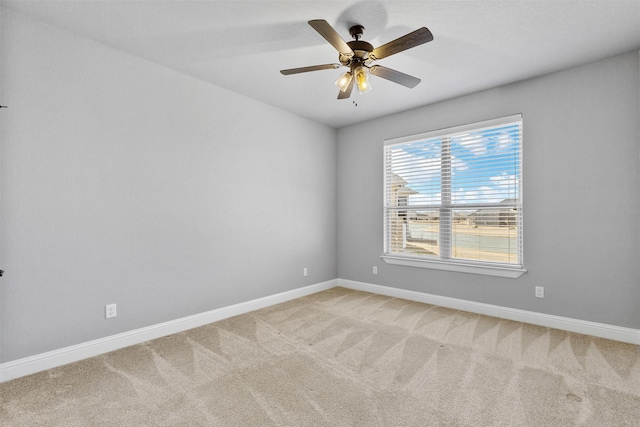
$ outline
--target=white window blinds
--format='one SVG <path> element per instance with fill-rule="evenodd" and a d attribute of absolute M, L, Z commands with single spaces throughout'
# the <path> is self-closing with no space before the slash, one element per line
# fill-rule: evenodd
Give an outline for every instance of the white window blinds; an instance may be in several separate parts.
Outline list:
<path fill-rule="evenodd" d="M 490 265 L 511 268 L 522 268 L 522 115 L 517 115 L 473 124 L 385 141 L 384 154 L 385 179 L 384 210 L 385 255 L 440 261 Z"/>

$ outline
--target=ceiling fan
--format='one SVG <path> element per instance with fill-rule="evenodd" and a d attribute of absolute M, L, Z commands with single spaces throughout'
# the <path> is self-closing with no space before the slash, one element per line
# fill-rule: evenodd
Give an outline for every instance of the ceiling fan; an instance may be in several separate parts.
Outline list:
<path fill-rule="evenodd" d="M 335 83 L 340 89 L 337 99 L 346 99 L 350 97 L 355 82 L 359 93 L 363 94 L 371 90 L 368 78 L 369 74 L 386 79 L 409 88 L 415 87 L 421 80 L 417 78 L 380 65 L 370 65 L 375 61 L 417 46 L 433 40 L 433 35 L 427 28 L 423 27 L 376 48 L 369 43 L 360 39 L 364 32 L 364 27 L 360 25 L 354 25 L 348 30 L 354 40 L 345 42 L 326 20 L 311 20 L 307 22 L 334 47 L 339 53 L 338 59 L 339 63 L 326 64 L 281 70 L 282 75 L 288 75 L 330 69 L 336 69 L 343 66 L 350 68 Z"/>

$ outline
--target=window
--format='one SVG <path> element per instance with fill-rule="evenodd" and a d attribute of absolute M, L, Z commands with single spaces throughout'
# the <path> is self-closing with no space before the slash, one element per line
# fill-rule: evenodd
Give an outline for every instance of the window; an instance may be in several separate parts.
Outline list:
<path fill-rule="evenodd" d="M 384 152 L 385 183 L 384 228 L 384 260 L 389 263 L 511 277 L 517 277 L 523 273 L 522 208 L 522 115 L 518 115 L 385 141 Z"/>

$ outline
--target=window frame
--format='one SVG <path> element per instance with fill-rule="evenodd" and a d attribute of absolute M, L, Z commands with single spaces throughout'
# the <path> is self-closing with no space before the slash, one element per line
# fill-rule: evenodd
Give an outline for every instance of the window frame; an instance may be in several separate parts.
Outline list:
<path fill-rule="evenodd" d="M 523 238 L 524 230 L 522 206 L 523 146 L 523 118 L 522 113 L 459 126 L 440 129 L 418 134 L 384 140 L 383 171 L 384 178 L 383 191 L 383 229 L 384 249 L 381 258 L 388 264 L 486 275 L 509 278 L 518 278 L 527 271 L 524 267 L 524 261 Z M 390 206 L 388 198 L 387 165 L 388 159 L 386 153 L 387 147 L 421 140 L 452 136 L 466 132 L 476 131 L 520 121 L 520 129 L 518 175 L 519 195 L 518 206 L 520 210 L 518 218 L 517 233 L 519 264 L 515 264 L 454 258 L 445 253 L 445 257 L 431 257 L 393 253 L 388 249 L 390 236 L 388 213 L 393 210 L 397 210 L 397 206 Z M 440 178 L 441 182 L 441 200 L 438 210 L 452 211 L 466 205 L 451 203 L 451 183 L 450 179 L 452 172 L 451 157 L 441 156 Z M 451 235 L 445 233 L 440 236 L 446 249 L 450 244 Z M 453 230 L 453 219 L 448 226 L 449 231 Z M 448 182 L 449 189 L 444 188 Z"/>

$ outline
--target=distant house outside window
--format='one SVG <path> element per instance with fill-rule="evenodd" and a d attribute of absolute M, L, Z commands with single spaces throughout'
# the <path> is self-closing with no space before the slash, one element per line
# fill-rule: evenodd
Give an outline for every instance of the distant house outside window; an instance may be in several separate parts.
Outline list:
<path fill-rule="evenodd" d="M 522 160 L 522 115 L 507 117 L 384 141 L 384 260 L 388 263 L 511 277 L 517 277 L 525 272 L 523 261 Z"/>

